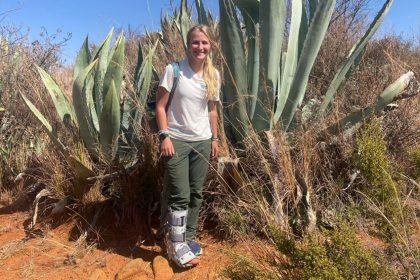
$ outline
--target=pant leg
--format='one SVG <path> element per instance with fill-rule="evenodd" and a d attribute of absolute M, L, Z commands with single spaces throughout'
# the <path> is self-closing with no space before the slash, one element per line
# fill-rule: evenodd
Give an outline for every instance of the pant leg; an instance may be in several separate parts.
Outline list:
<path fill-rule="evenodd" d="M 189 159 L 190 163 L 189 166 L 189 177 L 190 195 L 190 199 L 188 207 L 187 230 L 187 239 L 194 239 L 196 234 L 197 225 L 199 216 L 199 212 L 203 199 L 202 191 L 203 187 L 208 171 L 211 149 L 211 140 L 204 140 L 206 141 L 190 142 L 193 150 L 190 152 Z"/>
<path fill-rule="evenodd" d="M 189 172 L 189 155 L 191 151 L 191 146 L 184 142 L 175 140 L 172 140 L 174 147 L 175 151 L 175 155 L 170 158 L 166 160 L 165 176 L 165 180 L 167 185 L 165 186 L 166 198 L 167 206 L 165 212 L 169 209 L 176 211 L 187 210 L 190 202 Z"/>

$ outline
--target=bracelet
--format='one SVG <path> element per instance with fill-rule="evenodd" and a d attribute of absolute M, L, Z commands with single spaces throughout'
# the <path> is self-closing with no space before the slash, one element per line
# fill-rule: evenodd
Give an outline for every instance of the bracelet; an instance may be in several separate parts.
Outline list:
<path fill-rule="evenodd" d="M 169 134 L 169 130 L 167 129 L 163 129 L 158 131 L 158 135 L 165 134 Z"/>
<path fill-rule="evenodd" d="M 217 142 L 221 140 L 217 137 L 215 137 L 211 138 L 212 141 L 216 141 Z"/>

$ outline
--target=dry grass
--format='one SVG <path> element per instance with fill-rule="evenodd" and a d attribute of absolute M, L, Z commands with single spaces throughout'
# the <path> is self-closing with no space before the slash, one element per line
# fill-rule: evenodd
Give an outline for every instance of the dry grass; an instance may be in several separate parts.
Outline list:
<path fill-rule="evenodd" d="M 23 240 L 14 240 L 0 247 L 0 260 L 4 260 L 7 259 L 23 250 L 25 246 L 25 241 Z"/>

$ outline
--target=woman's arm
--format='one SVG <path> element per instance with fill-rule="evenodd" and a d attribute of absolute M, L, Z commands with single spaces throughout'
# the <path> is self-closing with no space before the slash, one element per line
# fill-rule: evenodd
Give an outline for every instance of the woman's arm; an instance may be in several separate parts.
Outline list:
<path fill-rule="evenodd" d="M 210 124 L 212 135 L 211 152 L 211 156 L 212 158 L 216 158 L 218 153 L 218 140 L 219 142 L 218 133 L 218 122 L 217 105 L 217 101 L 209 101 L 209 116 Z"/>
<path fill-rule="evenodd" d="M 159 131 L 166 130 L 168 129 L 168 125 L 166 111 L 166 106 L 168 102 L 169 98 L 169 94 L 167 90 L 163 87 L 159 85 L 156 98 L 156 106 L 155 111 L 156 115 L 156 119 Z M 171 139 L 167 136 L 161 143 L 160 148 L 162 156 L 173 156 L 175 152 Z"/>

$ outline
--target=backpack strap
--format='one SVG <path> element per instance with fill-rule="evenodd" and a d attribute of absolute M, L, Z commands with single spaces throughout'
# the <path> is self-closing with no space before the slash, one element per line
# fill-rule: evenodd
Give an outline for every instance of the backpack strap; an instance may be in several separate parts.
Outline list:
<path fill-rule="evenodd" d="M 179 73 L 180 71 L 179 66 L 179 62 L 175 61 L 176 62 L 172 62 L 171 64 L 173 68 L 173 84 L 170 93 L 168 101 L 166 105 L 165 110 L 167 112 L 171 103 L 174 93 L 179 81 Z"/>

